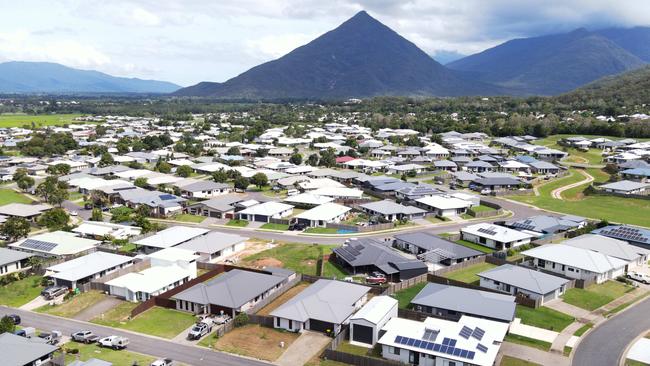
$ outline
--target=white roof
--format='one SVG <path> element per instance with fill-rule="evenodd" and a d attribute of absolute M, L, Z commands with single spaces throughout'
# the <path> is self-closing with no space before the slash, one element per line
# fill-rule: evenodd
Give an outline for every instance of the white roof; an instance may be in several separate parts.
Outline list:
<path fill-rule="evenodd" d="M 23 239 L 9 245 L 9 246 L 32 252 L 36 252 L 54 255 L 71 255 L 83 252 L 91 249 L 102 242 L 78 237 L 75 233 L 60 231 L 56 231 L 37 235 Z"/>
<path fill-rule="evenodd" d="M 114 175 L 119 177 L 122 178 L 129 179 L 133 179 L 153 173 L 155 173 L 151 171 L 146 169 L 132 169 L 134 170 L 129 170 L 121 172 L 115 173 Z"/>
<path fill-rule="evenodd" d="M 650 255 L 650 250 L 635 246 L 632 245 L 625 241 L 594 234 L 585 234 L 565 241 L 562 244 L 573 246 L 598 252 L 610 256 L 624 260 L 631 261 L 637 260 L 640 257 Z"/>
<path fill-rule="evenodd" d="M 172 247 L 198 236 L 207 233 L 209 230 L 201 228 L 182 226 L 179 225 L 170 227 L 155 234 L 137 241 L 134 244 L 152 247 L 165 248 Z"/>
<path fill-rule="evenodd" d="M 255 205 L 247 208 L 239 212 L 240 214 L 257 215 L 271 216 L 293 208 L 293 206 L 278 202 L 270 201 Z"/>
<path fill-rule="evenodd" d="M 48 275 L 54 278 L 71 281 L 82 279 L 128 262 L 132 261 L 133 257 L 98 251 L 90 254 L 67 261 L 47 268 Z"/>
<path fill-rule="evenodd" d="M 375 296 L 369 301 L 355 314 L 350 318 L 351 320 L 358 319 L 363 319 L 373 324 L 378 324 L 392 309 L 397 307 L 399 301 L 389 296 Z"/>
<path fill-rule="evenodd" d="M 73 232 L 88 235 L 94 235 L 99 236 L 110 235 L 116 238 L 121 238 L 129 236 L 139 235 L 142 229 L 140 227 L 117 224 L 105 222 L 100 222 L 86 221 L 72 230 Z"/>
<path fill-rule="evenodd" d="M 533 238 L 533 235 L 516 230 L 510 229 L 505 227 L 487 223 L 481 223 L 469 226 L 460 229 L 460 231 L 466 233 L 495 240 L 501 242 L 505 243 Z"/>
<path fill-rule="evenodd" d="M 334 187 L 337 188 L 346 187 L 340 183 L 329 178 L 312 178 L 307 181 L 301 182 L 299 184 L 300 187 L 306 190 L 313 190 L 321 188 L 326 188 L 324 187 L 330 188 Z"/>
<path fill-rule="evenodd" d="M 422 322 L 395 317 L 390 319 L 382 329 L 386 333 L 379 339 L 378 343 L 406 350 L 410 350 L 473 365 L 488 366 L 493 365 L 503 340 L 509 328 L 509 323 L 495 321 L 463 315 L 458 321 L 453 321 L 429 317 Z M 436 347 L 430 350 L 425 347 L 415 347 L 415 344 L 410 345 L 397 342 L 398 337 L 416 340 L 419 345 L 423 341 L 435 344 L 440 348 L 446 338 L 455 340 L 454 348 L 474 353 L 472 358 L 441 352 L 442 348 L 435 352 Z M 467 338 L 460 335 L 461 331 L 465 327 L 472 331 L 479 327 L 484 333 L 480 341 L 471 335 Z M 424 337 L 426 330 L 438 335 L 428 338 Z M 479 344 L 483 345 L 486 349 L 485 353 L 477 348 Z"/>
<path fill-rule="evenodd" d="M 195 254 L 192 250 L 174 247 L 170 247 L 155 252 L 148 255 L 149 258 L 167 261 L 171 262 L 180 261 L 190 262 L 195 260 L 201 256 Z"/>
<path fill-rule="evenodd" d="M 287 169 L 285 172 L 291 174 L 298 174 L 311 172 L 316 170 L 319 169 L 308 165 L 301 165 L 303 166 L 299 166 Z"/>
<path fill-rule="evenodd" d="M 436 195 L 432 196 L 428 196 L 417 199 L 415 201 L 428 206 L 440 209 L 448 209 L 465 208 L 469 207 L 473 204 L 468 201 L 459 198 L 447 196 Z"/>
<path fill-rule="evenodd" d="M 146 269 L 140 272 L 132 272 L 105 283 L 110 286 L 121 287 L 126 288 L 133 292 L 138 292 L 153 293 L 165 287 L 181 280 L 186 277 L 191 276 L 188 270 L 176 265 L 170 266 L 157 266 Z"/>
<path fill-rule="evenodd" d="M 181 166 L 186 165 L 191 166 L 195 164 L 193 161 L 186 159 L 172 159 L 167 162 L 171 165 L 177 166 Z"/>
<path fill-rule="evenodd" d="M 320 205 L 326 203 L 333 201 L 334 199 L 330 197 L 311 194 L 312 193 L 301 193 L 301 194 L 289 196 L 283 200 L 286 202 L 300 204 Z"/>
<path fill-rule="evenodd" d="M 363 194 L 363 191 L 355 188 L 339 187 L 325 187 L 317 189 L 310 192 L 315 195 L 327 196 L 334 197 L 342 197 L 361 198 Z"/>
<path fill-rule="evenodd" d="M 308 220 L 323 220 L 327 221 L 335 218 L 346 213 L 351 210 L 351 208 L 334 203 L 325 203 L 303 212 L 295 216 L 295 218 L 300 218 Z"/>
<path fill-rule="evenodd" d="M 523 255 L 548 261 L 566 265 L 595 273 L 603 273 L 624 267 L 627 263 L 626 261 L 590 250 L 563 244 L 549 244 L 522 252 Z"/>

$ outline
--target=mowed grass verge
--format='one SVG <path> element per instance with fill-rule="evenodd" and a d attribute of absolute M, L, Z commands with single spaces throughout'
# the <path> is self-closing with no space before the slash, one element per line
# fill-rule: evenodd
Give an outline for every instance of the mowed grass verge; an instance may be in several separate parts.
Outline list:
<path fill-rule="evenodd" d="M 79 351 L 76 355 L 68 353 L 65 356 L 66 364 L 69 364 L 77 360 L 86 361 L 92 358 L 100 359 L 104 361 L 110 362 L 114 365 L 123 365 L 127 366 L 132 365 L 149 365 L 157 358 L 150 356 L 125 350 L 114 350 L 106 348 L 100 348 L 95 344 L 69 343 L 64 346 L 65 349 L 76 349 Z"/>
<path fill-rule="evenodd" d="M 43 288 L 41 285 L 42 277 L 40 276 L 29 276 L 21 280 L 16 281 L 4 286 L 0 287 L 0 305 L 4 305 L 12 307 L 19 307 L 29 302 L 39 296 Z"/>
<path fill-rule="evenodd" d="M 154 307 L 138 315 L 132 319 L 124 318 L 127 311 L 130 315 L 130 310 L 127 305 L 118 305 L 119 309 L 115 308 L 105 314 L 103 318 L 96 318 L 91 321 L 94 323 L 119 328 L 170 339 L 189 328 L 197 320 L 192 314 L 171 309 L 159 307 Z"/>
<path fill-rule="evenodd" d="M 628 292 L 634 290 L 634 287 L 615 281 L 611 280 L 604 283 L 590 286 L 585 289 L 574 288 L 567 290 L 563 296 L 563 301 L 569 304 L 591 311 L 597 309 L 622 296 Z"/>
<path fill-rule="evenodd" d="M 501 361 L 500 366 L 542 366 L 542 365 L 524 360 L 517 358 L 509 356 L 504 355 Z"/>
<path fill-rule="evenodd" d="M 522 323 L 528 325 L 559 332 L 575 321 L 573 317 L 550 308 L 545 307 L 541 307 L 534 309 L 525 306 L 517 305 L 516 310 L 516 317 L 521 319 Z"/>
<path fill-rule="evenodd" d="M 0 114 L 0 127 L 8 128 L 11 127 L 21 127 L 25 125 L 32 126 L 32 121 L 36 127 L 43 126 L 56 126 L 68 124 L 72 124 L 74 122 L 74 118 L 81 116 L 81 114 L 48 114 L 38 115 L 16 114 Z"/>
<path fill-rule="evenodd" d="M 479 264 L 472 265 L 465 268 L 445 273 L 446 274 L 441 275 L 446 278 L 471 284 L 477 284 L 481 281 L 477 274 L 491 269 L 497 266 L 489 263 L 477 263 Z"/>
<path fill-rule="evenodd" d="M 28 204 L 32 203 L 32 200 L 26 196 L 15 191 L 10 189 L 0 189 L 0 206 L 12 203 L 21 203 Z"/>
<path fill-rule="evenodd" d="M 62 317 L 71 318 L 78 314 L 82 311 L 105 299 L 107 295 L 98 291 L 88 291 L 75 296 L 69 300 L 61 304 L 52 306 L 48 304 L 35 309 L 36 312 L 44 313 Z"/>
<path fill-rule="evenodd" d="M 258 326 L 260 325 L 248 325 L 241 327 L 235 328 L 218 339 L 211 335 L 202 340 L 199 344 L 205 346 L 210 346 L 214 349 L 221 351 L 255 358 L 273 362 L 279 358 L 282 354 L 299 336 L 299 334 Z M 280 348 L 280 342 L 284 342 L 285 348 Z"/>

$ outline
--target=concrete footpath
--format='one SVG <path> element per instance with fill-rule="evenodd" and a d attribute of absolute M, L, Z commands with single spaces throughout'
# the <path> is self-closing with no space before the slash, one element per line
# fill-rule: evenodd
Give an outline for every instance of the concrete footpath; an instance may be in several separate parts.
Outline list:
<path fill-rule="evenodd" d="M 294 341 L 278 359 L 274 364 L 281 366 L 298 366 L 303 365 L 319 353 L 332 339 L 321 333 L 309 331 L 303 331 L 299 337 Z"/>

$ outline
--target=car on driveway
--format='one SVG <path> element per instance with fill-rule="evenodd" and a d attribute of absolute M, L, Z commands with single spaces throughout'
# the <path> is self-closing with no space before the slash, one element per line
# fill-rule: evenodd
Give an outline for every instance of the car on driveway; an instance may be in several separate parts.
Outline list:
<path fill-rule="evenodd" d="M 41 295 L 47 300 L 52 300 L 62 295 L 66 294 L 69 290 L 65 287 L 61 286 L 52 286 L 45 288 L 41 293 Z"/>
<path fill-rule="evenodd" d="M 97 341 L 99 346 L 102 347 L 111 348 L 115 350 L 125 349 L 129 343 L 129 338 L 114 335 L 102 338 Z"/>
<path fill-rule="evenodd" d="M 644 284 L 650 284 L 650 275 L 643 273 L 631 271 L 629 271 L 627 275 L 628 278 L 632 280 L 640 282 Z"/>
<path fill-rule="evenodd" d="M 188 340 L 197 340 L 208 334 L 212 331 L 212 323 L 211 319 L 210 321 L 203 320 L 195 324 L 191 329 L 188 334 Z"/>

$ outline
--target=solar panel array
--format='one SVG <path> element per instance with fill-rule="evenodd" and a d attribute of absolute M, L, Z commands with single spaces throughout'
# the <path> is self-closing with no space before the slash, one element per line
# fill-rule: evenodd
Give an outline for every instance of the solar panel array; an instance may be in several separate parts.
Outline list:
<path fill-rule="evenodd" d="M 162 200 L 172 200 L 177 198 L 176 196 L 169 194 L 164 194 L 159 196 L 159 198 Z"/>
<path fill-rule="evenodd" d="M 460 336 L 466 339 L 469 339 L 473 332 L 474 331 L 470 328 L 464 325 L 459 334 Z"/>
<path fill-rule="evenodd" d="M 407 337 L 397 336 L 396 337 L 394 342 L 400 344 L 408 346 L 446 354 L 473 360 L 476 352 L 454 347 L 458 341 L 456 339 L 444 338 L 441 344 Z"/>
<path fill-rule="evenodd" d="M 613 237 L 619 239 L 644 243 L 650 243 L 650 239 L 645 235 L 638 229 L 624 226 L 604 230 L 599 233 L 602 235 Z"/>
<path fill-rule="evenodd" d="M 33 239 L 26 239 L 24 242 L 19 245 L 20 247 L 32 249 L 40 251 L 49 252 L 59 245 L 55 243 L 41 241 Z"/>
<path fill-rule="evenodd" d="M 476 348 L 480 351 L 484 353 L 485 353 L 489 350 L 488 349 L 487 347 L 480 343 L 478 343 Z"/>
<path fill-rule="evenodd" d="M 435 341 L 439 333 L 439 331 L 430 329 L 425 329 L 424 335 L 423 335 L 422 339 L 428 341 Z"/>
<path fill-rule="evenodd" d="M 497 232 L 490 228 L 480 228 L 479 227 L 478 232 L 484 233 L 490 235 L 496 235 L 497 233 Z"/>
<path fill-rule="evenodd" d="M 483 337 L 485 335 L 485 331 L 482 329 L 478 327 L 476 327 L 473 332 L 471 336 L 474 338 L 475 338 L 480 341 Z"/>

